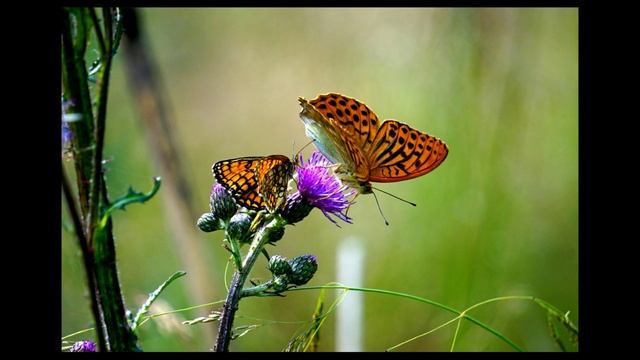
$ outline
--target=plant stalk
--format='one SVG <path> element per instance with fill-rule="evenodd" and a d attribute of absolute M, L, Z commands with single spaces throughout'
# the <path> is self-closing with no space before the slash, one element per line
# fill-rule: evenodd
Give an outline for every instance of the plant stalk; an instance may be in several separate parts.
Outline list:
<path fill-rule="evenodd" d="M 215 349 L 218 352 L 228 352 L 229 345 L 232 335 L 232 328 L 235 314 L 239 306 L 239 302 L 242 297 L 242 292 L 243 286 L 253 266 L 260 255 L 264 246 L 269 242 L 270 234 L 273 227 L 277 225 L 278 219 L 274 218 L 258 229 L 255 234 L 249 250 L 245 258 L 241 268 L 236 271 L 232 279 L 227 298 L 223 307 Z"/>
<path fill-rule="evenodd" d="M 62 10 L 62 79 L 65 98 L 70 102 L 69 112 L 82 115 L 80 120 L 67 123 L 72 133 L 72 145 L 79 197 L 80 209 L 83 219 L 87 218 L 89 211 L 89 203 L 94 146 L 93 139 L 93 116 L 86 69 L 85 58 L 88 28 L 85 20 L 87 11 L 83 8 L 71 8 Z"/>
<path fill-rule="evenodd" d="M 62 170 L 62 185 L 68 209 L 73 221 L 75 231 L 81 251 L 83 255 L 83 259 L 91 301 L 91 307 L 97 333 L 98 350 L 106 350 L 107 346 L 105 336 L 104 323 L 102 319 L 96 284 L 95 274 L 94 270 L 95 266 L 93 254 L 93 250 L 88 248 L 86 239 L 80 216 L 76 207 L 75 202 L 67 176 L 63 166 L 61 166 Z"/>
<path fill-rule="evenodd" d="M 81 244 L 90 288 L 93 298 L 92 310 L 100 314 L 95 316 L 102 351 L 139 351 L 136 341 L 136 337 L 129 324 L 119 283 L 111 218 L 105 224 L 101 225 L 102 210 L 109 202 L 103 176 L 102 157 L 105 130 L 107 98 L 112 56 L 118 39 L 113 34 L 114 14 L 117 28 L 121 27 L 117 14 L 117 9 L 103 8 L 103 18 L 106 38 L 101 41 L 106 47 L 106 54 L 102 54 L 103 65 L 98 73 L 97 84 L 96 118 L 94 122 L 85 61 L 86 44 L 90 33 L 90 21 L 98 28 L 96 19 L 90 17 L 96 13 L 84 8 L 65 8 L 62 13 L 63 81 L 63 87 L 66 99 L 73 100 L 71 111 L 81 115 L 81 120 L 69 123 L 73 138 L 74 157 L 78 184 L 79 199 L 82 211 L 82 225 L 77 235 Z M 97 36 L 102 36 L 102 31 L 96 31 Z"/>

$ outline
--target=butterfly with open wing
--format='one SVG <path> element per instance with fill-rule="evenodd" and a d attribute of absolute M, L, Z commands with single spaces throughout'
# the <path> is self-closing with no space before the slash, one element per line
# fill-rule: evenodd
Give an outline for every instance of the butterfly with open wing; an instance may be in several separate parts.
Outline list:
<path fill-rule="evenodd" d="M 407 125 L 395 120 L 380 122 L 375 113 L 360 101 L 340 94 L 331 93 L 320 95 L 310 101 L 300 97 L 299 101 L 302 107 L 300 116 L 305 126 L 306 134 L 323 154 L 337 166 L 335 173 L 343 182 L 353 187 L 363 194 L 373 193 L 371 182 L 394 182 L 411 179 L 429 173 L 441 164 L 448 155 L 447 145 L 439 139 L 414 129 Z"/>
<path fill-rule="evenodd" d="M 223 186 L 231 193 L 237 204 L 252 210 L 265 210 L 272 212 L 281 208 L 285 204 L 288 182 L 293 177 L 294 169 L 294 162 L 284 155 L 271 155 L 267 156 L 256 156 L 235 158 L 216 162 L 211 169 L 217 182 Z"/>

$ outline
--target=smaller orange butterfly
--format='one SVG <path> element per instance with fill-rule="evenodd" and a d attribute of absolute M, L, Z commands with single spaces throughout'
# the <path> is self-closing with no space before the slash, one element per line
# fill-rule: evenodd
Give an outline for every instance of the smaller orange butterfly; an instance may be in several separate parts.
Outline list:
<path fill-rule="evenodd" d="M 288 181 L 292 178 L 294 170 L 294 163 L 287 157 L 282 155 L 242 157 L 220 161 L 213 165 L 212 170 L 217 182 L 225 187 L 232 195 L 238 205 L 254 210 L 260 210 L 265 209 L 271 212 L 281 208 L 285 204 Z"/>

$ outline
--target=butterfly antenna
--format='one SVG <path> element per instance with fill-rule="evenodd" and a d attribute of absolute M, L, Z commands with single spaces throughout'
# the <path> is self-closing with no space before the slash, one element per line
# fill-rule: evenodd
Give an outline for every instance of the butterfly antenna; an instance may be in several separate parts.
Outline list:
<path fill-rule="evenodd" d="M 389 226 L 389 223 L 383 213 L 379 203 L 377 197 L 375 193 L 372 193 L 376 202 L 378 208 L 380 213 L 383 218 L 385 222 L 385 225 Z"/>
<path fill-rule="evenodd" d="M 292 154 L 292 160 L 294 160 L 294 163 L 297 162 L 297 155 L 294 155 L 295 149 L 294 151 L 295 147 L 295 138 L 292 142 L 292 150 L 291 148 Z"/>
<path fill-rule="evenodd" d="M 295 161 L 297 162 L 300 154 L 304 149 L 312 143 L 313 143 L 313 140 L 311 140 L 300 149 L 294 156 Z M 294 153 L 295 141 L 294 139 L 292 146 L 292 154 Z"/>
<path fill-rule="evenodd" d="M 401 198 L 397 196 L 385 191 L 378 188 L 372 187 L 374 189 L 390 196 L 402 201 L 411 205 L 415 207 L 417 204 Z M 375 193 L 374 194 L 375 196 Z"/>

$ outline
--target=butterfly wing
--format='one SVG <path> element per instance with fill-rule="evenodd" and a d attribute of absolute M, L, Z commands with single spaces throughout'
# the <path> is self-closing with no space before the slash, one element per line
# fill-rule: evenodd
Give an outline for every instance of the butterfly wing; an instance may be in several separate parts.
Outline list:
<path fill-rule="evenodd" d="M 342 129 L 342 133 L 346 135 L 350 141 L 356 145 L 366 154 L 369 150 L 372 141 L 375 137 L 380 126 L 380 122 L 376 114 L 364 104 L 357 100 L 340 94 L 332 93 L 324 95 L 320 95 L 308 102 L 327 119 L 338 125 Z"/>
<path fill-rule="evenodd" d="M 244 157 L 234 159 L 219 161 L 213 165 L 212 171 L 217 182 L 225 187 L 232 195 L 238 205 L 243 206 L 249 209 L 259 210 L 264 207 L 264 202 L 257 190 L 259 185 L 256 170 L 263 157 Z"/>
<path fill-rule="evenodd" d="M 256 172 L 258 179 L 258 186 L 256 190 L 259 195 L 264 199 L 265 207 L 270 211 L 280 208 L 284 203 L 286 199 L 287 186 L 290 179 L 293 175 L 294 166 L 288 157 L 281 155 L 271 155 L 262 159 L 258 165 Z"/>
<path fill-rule="evenodd" d="M 300 116 L 305 125 L 305 131 L 307 136 L 312 139 L 316 147 L 319 151 L 333 163 L 337 164 L 341 164 L 337 171 L 355 178 L 360 181 L 364 181 L 368 178 L 369 168 L 363 152 L 359 145 L 352 141 L 348 130 L 342 127 L 331 113 L 327 111 L 327 107 L 324 107 L 324 113 L 314 106 L 304 98 L 299 98 L 302 109 Z"/>
<path fill-rule="evenodd" d="M 392 182 L 410 179 L 427 174 L 441 164 L 448 155 L 448 148 L 441 140 L 412 128 L 407 125 L 394 120 L 385 120 L 378 131 L 366 156 L 370 167 L 369 180 L 375 182 Z"/>

